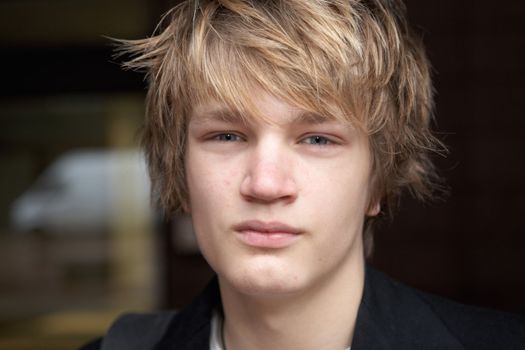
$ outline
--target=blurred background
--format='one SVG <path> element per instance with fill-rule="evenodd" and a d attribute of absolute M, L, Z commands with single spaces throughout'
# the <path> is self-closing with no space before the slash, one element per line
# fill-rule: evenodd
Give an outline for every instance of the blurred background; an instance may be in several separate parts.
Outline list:
<path fill-rule="evenodd" d="M 0 115 L 0 349 L 73 349 L 103 332 L 121 311 L 180 307 L 189 301 L 213 274 L 196 250 L 188 218 L 176 218 L 166 223 L 149 204 L 149 187 L 143 159 L 138 149 L 139 132 L 144 108 L 145 85 L 140 74 L 122 71 L 112 59 L 112 44 L 104 36 L 133 39 L 150 35 L 161 15 L 176 2 L 163 0 L 108 0 L 76 1 L 54 0 L 1 0 L 0 5 L 0 57 L 2 64 Z M 377 233 L 373 265 L 408 284 L 464 302 L 515 312 L 525 312 L 525 231 L 523 227 L 525 193 L 522 184 L 525 177 L 524 157 L 525 63 L 525 3 L 515 0 L 496 6 L 493 1 L 407 1 L 411 22 L 422 33 L 434 68 L 438 132 L 451 151 L 447 158 L 436 156 L 437 163 L 451 190 L 447 199 L 423 205 L 406 196 L 402 200 L 401 209 L 392 222 L 383 222 Z"/>

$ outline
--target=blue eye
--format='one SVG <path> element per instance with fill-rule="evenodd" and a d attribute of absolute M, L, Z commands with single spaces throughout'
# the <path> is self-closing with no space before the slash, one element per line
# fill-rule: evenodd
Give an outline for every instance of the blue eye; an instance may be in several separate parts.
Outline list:
<path fill-rule="evenodd" d="M 223 134 L 219 134 L 214 137 L 214 140 L 225 142 L 231 142 L 242 141 L 242 138 L 238 135 L 231 133 L 221 133 Z"/>
<path fill-rule="evenodd" d="M 303 141 L 303 143 L 322 146 L 331 144 L 333 142 L 326 137 L 318 135 L 311 135 L 313 136 L 306 137 Z"/>

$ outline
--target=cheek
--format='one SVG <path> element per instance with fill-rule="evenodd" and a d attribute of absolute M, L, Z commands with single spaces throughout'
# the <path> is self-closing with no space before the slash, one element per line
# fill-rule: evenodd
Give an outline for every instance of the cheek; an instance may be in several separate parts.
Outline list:
<path fill-rule="evenodd" d="M 231 205 L 232 200 L 239 191 L 235 189 L 236 184 L 238 181 L 239 171 L 235 169 L 229 169 L 223 166 L 222 162 L 213 161 L 204 157 L 200 158 L 195 156 L 187 163 L 187 170 L 186 174 L 188 181 L 188 187 L 191 211 L 192 215 L 210 215 L 214 212 L 218 214 Z"/>
<path fill-rule="evenodd" d="M 368 181 L 369 173 L 366 164 L 361 164 L 361 162 L 341 162 L 327 166 L 320 166 L 301 169 L 299 173 L 302 178 L 302 188 L 306 196 L 317 197 L 321 200 L 323 200 L 325 205 L 329 205 L 331 209 L 335 209 L 332 205 L 343 203 L 348 208 L 356 206 L 360 202 L 364 201 L 368 194 Z"/>
<path fill-rule="evenodd" d="M 345 235 L 348 234 L 352 235 L 361 230 L 361 225 L 366 213 L 366 209 L 368 198 L 368 173 L 366 165 L 362 167 L 354 163 L 341 163 L 336 166 L 326 167 L 319 167 L 312 170 L 304 176 L 310 180 L 303 187 L 304 198 L 307 202 L 305 205 L 311 213 L 319 218 L 336 233 Z"/>

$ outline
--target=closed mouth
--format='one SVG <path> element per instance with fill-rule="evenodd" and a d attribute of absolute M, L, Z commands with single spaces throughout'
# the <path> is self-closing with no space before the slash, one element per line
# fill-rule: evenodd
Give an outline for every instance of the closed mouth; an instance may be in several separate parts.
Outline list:
<path fill-rule="evenodd" d="M 237 224 L 233 228 L 237 235 L 237 238 L 243 243 L 253 248 L 272 249 L 284 248 L 291 245 L 297 241 L 303 232 L 299 229 L 289 225 L 278 222 L 265 222 L 257 220 L 250 220 Z"/>
<path fill-rule="evenodd" d="M 237 232 L 243 232 L 248 231 L 257 232 L 263 234 L 277 234 L 277 233 L 298 235 L 302 231 L 299 229 L 283 223 L 274 221 L 270 222 L 265 222 L 257 220 L 249 220 L 240 223 L 234 226 L 234 230 Z"/>

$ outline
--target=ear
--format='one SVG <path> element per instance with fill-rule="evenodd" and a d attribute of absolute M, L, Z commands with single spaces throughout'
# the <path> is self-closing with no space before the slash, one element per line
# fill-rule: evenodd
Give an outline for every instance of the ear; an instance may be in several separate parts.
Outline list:
<path fill-rule="evenodd" d="M 366 213 L 367 216 L 371 217 L 376 216 L 380 213 L 381 209 L 381 206 L 380 201 L 375 201 L 375 202 L 370 204 Z"/>
<path fill-rule="evenodd" d="M 182 212 L 185 214 L 191 214 L 191 212 L 188 204 L 185 200 L 183 203 L 181 203 Z"/>
<path fill-rule="evenodd" d="M 180 203 L 180 208 L 182 209 L 182 213 L 185 214 L 191 214 L 190 206 L 189 204 L 189 200 L 187 198 L 183 198 Z"/>

